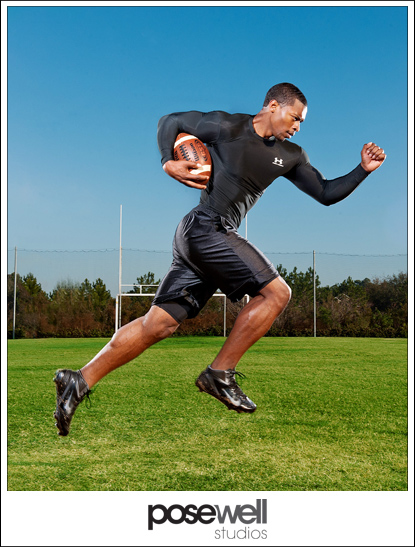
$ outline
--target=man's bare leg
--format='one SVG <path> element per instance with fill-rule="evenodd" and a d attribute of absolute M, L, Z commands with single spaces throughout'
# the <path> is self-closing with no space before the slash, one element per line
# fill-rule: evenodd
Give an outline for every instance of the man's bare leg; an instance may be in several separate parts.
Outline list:
<path fill-rule="evenodd" d="M 64 436 L 69 434 L 72 419 L 77 407 L 88 394 L 91 387 L 110 372 L 132 360 L 152 345 L 172 334 L 179 325 L 169 314 L 160 308 L 153 306 L 146 315 L 133 321 L 119 329 L 108 344 L 86 365 L 79 371 L 64 369 L 58 370 L 54 378 L 57 397 L 56 409 L 54 415 L 59 435 Z"/>
<path fill-rule="evenodd" d="M 154 305 L 147 314 L 121 327 L 106 346 L 87 364 L 81 369 L 82 375 L 90 388 L 110 372 L 134 359 L 155 343 L 168 337 L 178 328 L 179 325 L 166 311 Z M 261 290 L 241 311 L 229 336 L 220 352 L 212 364 L 212 369 L 224 369 L 235 368 L 242 355 L 268 331 L 276 317 L 285 309 L 290 297 L 290 289 L 282 278 L 278 277 Z"/>
<path fill-rule="evenodd" d="M 148 348 L 158 342 L 168 337 L 178 328 L 179 324 L 166 311 L 154 305 L 145 316 L 136 319 L 120 328 L 114 335 L 110 341 L 94 358 L 81 369 L 83 377 L 90 388 L 110 372 L 136 358 Z"/>
<path fill-rule="evenodd" d="M 261 290 L 241 311 L 229 336 L 219 353 L 211 365 L 199 375 L 196 381 L 196 386 L 202 391 L 211 395 L 236 412 L 253 413 L 256 409 L 255 403 L 247 397 L 235 380 L 235 367 L 244 353 L 269 330 L 273 322 L 282 312 L 290 301 L 291 290 L 282 278 L 278 277 Z"/>
<path fill-rule="evenodd" d="M 237 318 L 230 334 L 221 350 L 211 365 L 212 368 L 221 370 L 234 369 L 245 352 L 269 330 L 274 320 L 284 311 L 291 297 L 291 290 L 284 280 L 280 277 L 278 277 L 261 290 L 258 295 L 251 299 L 247 305 L 242 309 Z"/>

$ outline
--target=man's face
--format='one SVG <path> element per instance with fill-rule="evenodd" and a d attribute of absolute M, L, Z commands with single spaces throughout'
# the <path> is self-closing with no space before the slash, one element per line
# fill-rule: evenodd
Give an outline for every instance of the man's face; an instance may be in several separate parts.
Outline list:
<path fill-rule="evenodd" d="M 272 134 L 277 140 L 282 141 L 286 139 L 290 139 L 294 134 L 300 130 L 300 123 L 304 121 L 307 113 L 307 107 L 296 98 L 295 101 L 292 105 L 281 106 L 274 100 L 269 103 L 269 109 L 271 114 L 270 121 Z"/>

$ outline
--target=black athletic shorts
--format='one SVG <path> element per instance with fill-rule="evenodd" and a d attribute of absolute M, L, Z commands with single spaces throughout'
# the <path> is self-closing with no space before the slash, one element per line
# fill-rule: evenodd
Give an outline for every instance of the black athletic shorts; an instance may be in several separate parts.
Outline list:
<path fill-rule="evenodd" d="M 173 242 L 173 263 L 159 286 L 152 304 L 162 308 L 170 314 L 176 321 L 180 322 L 187 318 L 195 318 L 218 288 L 233 302 L 240 300 L 247 294 L 253 297 L 264 287 L 279 275 L 272 263 L 252 244 L 240 235 L 230 221 L 203 205 L 199 205 L 187 214 L 178 225 Z"/>

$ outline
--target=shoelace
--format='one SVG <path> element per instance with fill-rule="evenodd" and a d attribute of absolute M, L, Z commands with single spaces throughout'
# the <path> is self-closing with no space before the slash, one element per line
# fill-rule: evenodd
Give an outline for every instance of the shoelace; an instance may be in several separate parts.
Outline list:
<path fill-rule="evenodd" d="M 88 405 L 86 399 L 82 399 L 85 400 L 85 407 L 88 409 L 90 409 L 92 405 L 92 400 L 91 402 L 90 395 L 91 395 L 95 392 L 96 388 L 96 387 L 91 390 L 89 388 L 85 395 L 85 396 L 88 400 Z M 81 370 L 76 371 L 78 372 L 82 379 L 85 383 L 86 384 L 85 380 L 82 374 Z"/>
<path fill-rule="evenodd" d="M 237 380 L 235 377 L 236 375 L 240 377 L 242 380 L 246 379 L 246 375 L 238 371 L 234 370 L 233 370 L 229 373 L 232 375 L 233 379 L 238 386 L 241 385 Z"/>
<path fill-rule="evenodd" d="M 246 375 L 238 371 L 234 370 L 233 370 L 229 372 L 231 373 L 229 374 L 232 374 L 235 378 L 235 375 L 237 375 L 241 377 L 242 379 L 246 379 Z M 236 379 L 235 380 L 236 382 Z"/>
<path fill-rule="evenodd" d="M 86 398 L 84 399 L 85 401 L 85 406 L 88 410 L 89 409 L 92 407 L 92 402 L 90 398 L 90 394 L 91 396 L 95 391 L 96 388 L 90 390 L 89 389 L 85 395 Z M 88 399 L 88 403 L 87 401 Z"/>
<path fill-rule="evenodd" d="M 236 380 L 235 376 L 239 376 L 242 380 L 246 379 L 246 375 L 238 371 L 234 370 L 232 372 L 231 370 L 232 378 L 233 382 L 234 380 L 234 387 L 236 394 L 238 394 L 243 400 L 247 400 L 248 398 L 241 388 L 241 386 L 237 380 Z"/>

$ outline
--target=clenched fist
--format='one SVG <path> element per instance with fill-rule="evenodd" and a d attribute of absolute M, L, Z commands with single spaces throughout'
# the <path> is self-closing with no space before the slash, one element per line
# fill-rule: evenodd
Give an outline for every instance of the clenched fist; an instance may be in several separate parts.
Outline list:
<path fill-rule="evenodd" d="M 377 169 L 382 164 L 386 157 L 385 151 L 375 144 L 370 142 L 363 146 L 361 153 L 361 159 L 362 157 L 361 165 L 365 171 L 370 173 Z"/>

